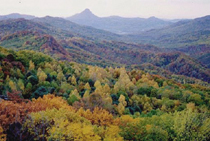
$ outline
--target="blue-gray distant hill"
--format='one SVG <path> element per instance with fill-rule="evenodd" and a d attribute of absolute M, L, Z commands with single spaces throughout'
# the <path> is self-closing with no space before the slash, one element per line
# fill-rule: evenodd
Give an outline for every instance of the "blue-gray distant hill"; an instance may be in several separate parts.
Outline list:
<path fill-rule="evenodd" d="M 35 16 L 22 14 L 16 13 L 11 13 L 13 14 L 5 15 L 0 15 L 0 20 L 13 19 L 20 19 L 18 18 L 30 19 L 28 20 L 35 18 Z"/>
<path fill-rule="evenodd" d="M 206 17 L 197 18 L 192 20 L 188 20 L 180 21 L 169 26 L 158 29 L 154 29 L 149 31 L 143 32 L 139 32 L 139 34 L 135 35 L 131 35 L 130 37 L 137 42 L 153 44 L 157 45 L 160 47 L 170 48 L 183 47 L 194 45 L 197 45 L 206 44 L 210 45 L 210 40 L 209 42 L 210 36 L 210 16 L 204 16 Z"/>
<path fill-rule="evenodd" d="M 156 46 L 164 48 L 171 48 L 168 50 L 180 51 L 191 56 L 195 58 L 208 67 L 210 67 L 210 16 L 206 16 L 198 18 L 192 20 L 188 20 L 180 21 L 169 26 L 159 29 L 154 29 L 149 31 L 143 32 L 138 33 L 140 34 L 132 35 L 127 36 L 128 41 L 130 39 L 134 42 L 150 44 L 156 45 Z"/>
<path fill-rule="evenodd" d="M 89 26 L 91 26 L 95 28 L 101 29 L 115 33 L 120 34 L 129 34 L 136 33 L 148 30 L 153 29 L 159 28 L 167 26 L 171 24 L 171 22 L 169 21 L 162 20 L 155 17 L 151 17 L 147 19 L 143 18 L 125 18 L 117 16 L 103 17 L 99 17 L 93 14 L 89 9 L 85 9 L 84 11 L 80 13 L 67 18 L 65 19 L 67 19 L 78 24 Z"/>

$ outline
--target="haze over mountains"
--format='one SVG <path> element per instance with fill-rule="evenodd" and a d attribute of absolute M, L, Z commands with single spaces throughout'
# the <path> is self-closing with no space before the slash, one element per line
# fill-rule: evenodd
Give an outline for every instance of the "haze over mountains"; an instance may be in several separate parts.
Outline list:
<path fill-rule="evenodd" d="M 93 14 L 89 9 L 85 9 L 84 11 L 80 13 L 67 18 L 65 18 L 71 21 L 82 25 L 91 26 L 95 28 L 106 30 L 114 33 L 121 34 L 127 34 L 136 33 L 144 31 L 151 29 L 163 27 L 171 24 L 171 22 L 162 20 L 155 17 L 151 17 L 147 19 L 143 18 L 125 18 L 117 16 L 103 17 L 99 17 Z"/>
<path fill-rule="evenodd" d="M 39 18 L 27 15 L 13 14 L 5 16 L 1 16 L 0 27 L 0 45 L 4 47 L 19 50 L 29 49 L 43 52 L 61 60 L 75 61 L 81 63 L 104 66 L 118 66 L 125 65 L 128 67 L 136 67 L 155 74 L 160 74 L 170 78 L 174 74 L 179 75 L 183 75 L 205 81 L 210 82 L 210 66 L 209 62 L 210 46 L 209 39 L 210 35 L 209 28 L 210 23 L 209 16 L 199 18 L 192 20 L 185 20 L 174 23 L 172 22 L 162 20 L 152 17 L 148 19 L 138 18 L 107 17 L 101 18 L 94 15 L 90 10 L 87 9 L 79 14 L 73 16 L 66 19 L 57 17 L 50 17 L 50 16 Z M 122 35 L 122 33 L 130 33 L 126 35 Z M 82 22 L 79 24 L 73 22 L 75 22 Z M 120 33 L 120 35 L 115 33 Z"/>
<path fill-rule="evenodd" d="M 137 39 L 139 42 L 152 43 L 157 45 L 161 47 L 182 47 L 190 45 L 203 44 L 209 44 L 210 26 L 210 16 L 206 16 L 204 17 L 198 18 L 191 20 L 184 21 L 180 21 L 171 25 L 158 29 L 151 30 L 141 33 L 135 37 L 139 37 Z"/>
<path fill-rule="evenodd" d="M 16 13 L 12 13 L 12 14 L 1 16 L 0 15 L 0 20 L 13 19 L 21 18 L 28 19 L 32 19 L 36 17 L 34 16 L 28 15 Z"/>

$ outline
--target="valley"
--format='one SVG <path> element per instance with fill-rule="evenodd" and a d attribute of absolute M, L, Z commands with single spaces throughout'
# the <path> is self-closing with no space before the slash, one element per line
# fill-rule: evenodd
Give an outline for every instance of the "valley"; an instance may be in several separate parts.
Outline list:
<path fill-rule="evenodd" d="M 187 33 L 192 35 L 192 28 L 198 30 L 194 33 L 201 32 L 206 33 L 205 37 L 208 37 L 208 24 L 205 23 L 206 27 L 199 28 L 199 23 L 209 18 L 207 17 L 193 20 L 174 23 L 172 25 L 157 29 L 157 31 L 149 30 L 141 34 L 125 35 L 120 35 L 87 26 L 82 26 L 66 20 L 62 18 L 48 17 L 50 16 L 42 18 L 35 18 L 30 20 L 22 19 L 15 19 L 3 20 L 0 25 L 1 34 L 0 39 L 1 37 L 0 45 L 9 48 L 17 50 L 29 49 L 46 53 L 58 59 L 63 60 L 75 61 L 75 62 L 102 66 L 105 67 L 110 65 L 113 66 L 120 66 L 127 65 L 127 67 L 131 67 L 133 65 L 145 66 L 147 64 L 155 66 L 175 74 L 190 77 L 204 81 L 210 82 L 209 57 L 207 57 L 209 52 L 208 38 L 203 38 L 203 34 L 199 38 L 207 41 L 200 43 L 185 41 L 191 43 L 182 47 L 177 46 L 180 41 L 175 38 Z M 166 37 L 164 34 L 170 34 L 164 40 L 158 37 L 156 35 L 160 36 L 162 34 Z M 184 30 L 180 29 L 186 25 L 189 28 Z M 170 48 L 170 43 L 163 41 L 166 40 L 175 46 Z M 174 41 L 169 38 L 174 35 Z M 185 33 L 179 33 L 178 31 L 187 32 Z M 168 45 L 163 47 L 162 44 Z M 144 70 L 146 71 L 151 72 L 151 70 Z M 184 40 L 185 36 L 181 39 Z M 176 55 L 173 54 L 174 50 Z"/>

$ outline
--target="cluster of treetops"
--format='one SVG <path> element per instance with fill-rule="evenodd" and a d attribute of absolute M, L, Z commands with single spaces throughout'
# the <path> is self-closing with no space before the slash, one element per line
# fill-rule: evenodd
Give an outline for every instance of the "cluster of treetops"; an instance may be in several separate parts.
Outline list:
<path fill-rule="evenodd" d="M 136 140 L 155 140 L 159 141 L 172 140 L 210 140 L 210 116 L 209 112 L 210 106 L 210 88 L 194 84 L 181 84 L 169 79 L 156 75 L 151 75 L 140 70 L 136 69 L 127 70 L 123 67 L 119 68 L 108 67 L 104 68 L 71 62 L 58 61 L 44 54 L 38 52 L 26 50 L 16 52 L 12 50 L 0 48 L 0 140 L 20 140 L 24 141 L 33 140 L 46 140 L 95 141 L 99 140 L 108 141 Z"/>

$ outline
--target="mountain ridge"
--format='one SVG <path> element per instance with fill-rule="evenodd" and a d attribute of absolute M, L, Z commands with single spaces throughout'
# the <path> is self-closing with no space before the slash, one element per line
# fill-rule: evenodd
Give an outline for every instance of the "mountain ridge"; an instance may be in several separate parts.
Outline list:
<path fill-rule="evenodd" d="M 88 18 L 92 20 L 93 19 L 99 18 L 99 17 L 93 14 L 90 10 L 91 9 L 86 9 L 80 13 L 74 14 L 76 15 L 71 16 L 73 20 L 75 18 L 76 19 L 77 18 L 81 19 Z"/>
<path fill-rule="evenodd" d="M 67 17 L 66 19 L 76 23 L 79 24 L 89 26 L 96 28 L 101 29 L 115 33 L 120 34 L 138 33 L 139 31 L 143 31 L 155 28 L 157 28 L 169 25 L 171 24 L 171 22 L 165 21 L 157 18 L 151 17 L 147 19 L 143 18 L 127 18 L 116 16 L 103 17 L 99 17 L 93 14 L 89 9 L 86 9 L 80 13 L 74 15 L 70 17 Z"/>
<path fill-rule="evenodd" d="M 171 47 L 175 47 L 172 45 L 176 44 L 176 47 L 181 47 L 186 46 L 189 41 L 189 44 L 196 43 L 194 44 L 198 43 L 198 41 L 202 39 L 201 36 L 209 36 L 210 34 L 210 16 L 205 16 L 203 17 L 198 18 L 188 21 L 180 21 L 169 26 L 158 29 L 155 29 L 151 30 L 135 35 L 131 35 L 132 37 L 136 36 L 138 41 L 140 42 L 149 43 L 155 44 L 160 46 L 163 45 L 167 47 L 167 48 Z M 208 37 L 203 37 L 205 41 Z M 181 40 L 179 39 L 180 37 L 181 35 Z"/>
<path fill-rule="evenodd" d="M 120 35 L 118 35 L 114 33 L 106 31 L 100 29 L 96 29 L 92 27 L 87 26 L 83 26 L 72 22 L 62 18 L 57 17 L 53 17 L 47 16 L 48 17 L 36 18 L 32 20 L 32 21 L 40 23 L 44 23 L 66 31 L 77 34 L 77 36 L 84 37 L 82 38 L 87 38 L 93 40 L 120 40 Z"/>
<path fill-rule="evenodd" d="M 177 58 L 173 59 L 174 58 L 173 51 L 169 51 L 163 48 L 159 48 L 155 46 L 145 44 L 127 43 L 126 36 L 122 36 L 101 30 L 95 29 L 91 27 L 83 26 L 78 25 L 64 19 L 51 17 L 48 17 L 42 18 L 38 18 L 31 20 L 19 19 L 7 20 L 0 22 L 0 29 L 1 33 L 0 36 L 2 39 L 9 34 L 15 34 L 15 32 L 28 30 L 29 31 L 37 32 L 41 34 L 40 40 L 35 40 L 36 38 L 33 34 L 25 35 L 16 38 L 5 40 L 1 45 L 6 47 L 9 46 L 16 48 L 19 47 L 24 47 L 26 45 L 31 45 L 26 47 L 31 47 L 31 49 L 41 48 L 41 52 L 45 51 L 51 55 L 51 53 L 55 48 L 59 49 L 64 48 L 71 60 L 81 63 L 96 65 L 96 64 L 105 67 L 108 65 L 114 66 L 123 65 L 129 66 L 136 65 L 143 65 L 147 63 L 151 64 L 157 67 L 171 72 L 171 73 L 188 76 L 194 78 L 198 78 L 205 81 L 210 82 L 210 78 L 209 69 L 204 66 L 198 62 L 196 58 L 189 57 L 186 52 L 184 56 L 181 52 L 176 54 Z M 67 60 L 64 53 L 63 57 L 56 52 L 55 56 L 63 60 Z M 204 56 L 201 58 L 203 63 L 207 62 L 208 57 Z M 54 43 L 52 42 L 48 42 L 49 39 L 55 39 Z M 43 47 L 43 43 L 47 43 L 45 47 Z M 48 38 L 45 36 L 52 36 L 52 38 Z"/>
<path fill-rule="evenodd" d="M 13 19 L 17 19 L 22 18 L 30 20 L 30 19 L 37 18 L 35 16 L 24 14 L 14 13 L 10 13 L 12 14 L 4 15 L 0 15 L 0 20 Z"/>

